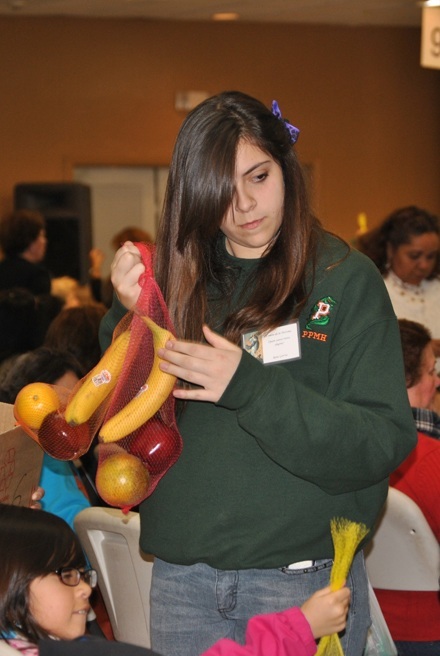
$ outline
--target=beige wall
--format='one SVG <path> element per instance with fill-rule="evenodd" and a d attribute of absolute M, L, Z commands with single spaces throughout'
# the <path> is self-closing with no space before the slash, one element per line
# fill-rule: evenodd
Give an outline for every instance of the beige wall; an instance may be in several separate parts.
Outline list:
<path fill-rule="evenodd" d="M 227 89 L 241 89 L 269 103 L 276 97 L 285 116 L 302 129 L 297 148 L 302 161 L 315 165 L 315 208 L 327 227 L 350 240 L 355 230 L 357 213 L 366 212 L 371 226 L 396 207 L 415 202 L 440 214 L 440 72 L 419 67 L 420 30 L 412 28 L 358 28 L 286 25 L 185 23 L 133 20 L 0 18 L 0 211 L 11 208 L 13 188 L 17 182 L 70 181 L 74 165 L 130 165 L 167 164 L 183 115 L 174 110 L 174 96 L 178 90 L 205 90 L 212 94 Z"/>

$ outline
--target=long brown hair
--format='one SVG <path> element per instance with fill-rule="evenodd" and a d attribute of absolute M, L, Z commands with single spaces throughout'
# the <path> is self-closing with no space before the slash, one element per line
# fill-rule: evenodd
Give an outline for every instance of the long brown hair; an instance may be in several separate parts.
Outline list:
<path fill-rule="evenodd" d="M 203 102 L 188 115 L 179 132 L 171 163 L 162 218 L 157 238 L 155 273 L 179 337 L 196 340 L 202 339 L 202 324 L 210 319 L 208 307 L 208 286 L 216 288 L 215 298 L 223 298 L 225 307 L 230 310 L 221 330 L 230 341 L 238 342 L 241 334 L 249 329 L 266 330 L 280 324 L 299 311 L 306 299 L 306 276 L 312 272 L 320 224 L 310 211 L 304 178 L 285 123 L 274 115 L 259 101 L 243 93 L 231 91 L 222 93 Z M 233 200 L 235 189 L 236 148 L 243 139 L 270 155 L 281 166 L 285 188 L 283 218 L 278 236 L 262 258 L 248 286 L 251 290 L 243 308 L 236 311 L 227 305 L 235 278 L 223 263 L 219 244 L 221 223 Z"/>

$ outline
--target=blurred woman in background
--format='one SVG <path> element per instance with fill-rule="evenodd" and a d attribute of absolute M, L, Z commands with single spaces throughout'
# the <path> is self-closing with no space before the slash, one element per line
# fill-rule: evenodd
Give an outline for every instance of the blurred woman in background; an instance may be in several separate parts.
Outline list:
<path fill-rule="evenodd" d="M 418 322 L 427 327 L 432 334 L 434 351 L 437 359 L 440 355 L 440 261 L 439 255 L 440 245 L 440 221 L 437 216 L 416 206 L 412 205 L 394 211 L 376 228 L 358 237 L 358 248 L 372 259 L 383 276 L 397 317 Z"/>

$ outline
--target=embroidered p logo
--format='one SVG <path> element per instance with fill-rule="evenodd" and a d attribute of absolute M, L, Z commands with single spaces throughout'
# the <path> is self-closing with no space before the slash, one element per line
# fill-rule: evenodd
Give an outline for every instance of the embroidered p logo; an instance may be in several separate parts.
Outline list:
<path fill-rule="evenodd" d="M 327 296 L 317 301 L 313 308 L 309 319 L 306 324 L 306 328 L 310 329 L 314 326 L 323 326 L 327 325 L 330 319 L 330 313 L 336 302 L 331 296 Z"/>

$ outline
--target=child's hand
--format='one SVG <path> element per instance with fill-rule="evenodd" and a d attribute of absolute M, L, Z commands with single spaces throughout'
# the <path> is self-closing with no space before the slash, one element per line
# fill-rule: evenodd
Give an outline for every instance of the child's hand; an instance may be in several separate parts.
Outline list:
<path fill-rule="evenodd" d="M 32 493 L 31 497 L 30 508 L 35 509 L 41 509 L 42 505 L 41 504 L 41 499 L 44 497 L 45 491 L 42 487 L 37 487 L 37 489 Z"/>
<path fill-rule="evenodd" d="M 331 591 L 330 587 L 326 587 L 316 592 L 302 605 L 301 609 L 310 625 L 314 637 L 317 638 L 339 632 L 345 628 L 350 599 L 350 591 L 346 586 L 334 592 Z"/>
<path fill-rule="evenodd" d="M 116 253 L 111 266 L 111 280 L 114 288 L 121 303 L 129 310 L 134 307 L 139 297 L 141 290 L 139 283 L 139 277 L 145 272 L 145 267 L 142 261 L 140 253 L 136 246 L 128 240 Z"/>

